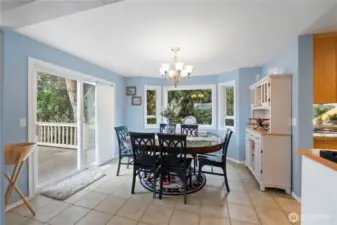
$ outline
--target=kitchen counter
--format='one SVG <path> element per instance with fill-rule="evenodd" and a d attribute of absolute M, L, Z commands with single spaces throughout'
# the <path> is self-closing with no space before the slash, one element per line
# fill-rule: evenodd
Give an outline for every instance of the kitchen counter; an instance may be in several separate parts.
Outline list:
<path fill-rule="evenodd" d="M 319 149 L 304 148 L 300 148 L 296 151 L 302 155 L 302 170 L 301 201 L 302 205 L 301 216 L 302 225 L 337 225 L 337 171 L 337 163 L 332 162 L 319 156 Z"/>
<path fill-rule="evenodd" d="M 320 149 L 302 148 L 298 148 L 297 151 L 298 153 L 311 159 L 334 170 L 337 171 L 337 163 L 330 161 L 319 156 L 319 151 Z M 330 151 L 337 151 L 337 150 L 327 150 Z M 323 149 L 326 150 L 328 149 Z"/>

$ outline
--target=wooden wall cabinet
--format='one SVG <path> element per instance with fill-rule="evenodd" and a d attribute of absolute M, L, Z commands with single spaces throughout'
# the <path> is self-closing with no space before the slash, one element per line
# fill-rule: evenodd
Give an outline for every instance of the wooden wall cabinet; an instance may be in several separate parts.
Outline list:
<path fill-rule="evenodd" d="M 328 34 L 322 34 L 314 35 L 314 84 L 313 82 L 314 90 L 314 104 L 333 103 L 337 103 L 337 33 L 332 33 Z"/>

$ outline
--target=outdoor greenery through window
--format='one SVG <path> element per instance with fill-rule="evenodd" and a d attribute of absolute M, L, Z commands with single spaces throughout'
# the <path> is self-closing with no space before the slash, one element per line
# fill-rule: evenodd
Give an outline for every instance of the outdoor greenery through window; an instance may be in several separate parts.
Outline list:
<path fill-rule="evenodd" d="M 41 73 L 39 71 L 37 78 L 37 122 L 50 122 L 73 123 L 77 122 L 77 81 L 49 74 Z M 95 115 L 95 86 L 93 85 L 84 83 L 83 87 L 84 101 L 84 118 L 86 123 L 94 123 Z"/>
<path fill-rule="evenodd" d="M 182 90 L 167 90 L 167 97 L 168 105 L 173 107 L 177 109 L 177 115 L 172 118 L 172 122 L 177 124 L 188 123 L 195 123 L 201 125 L 212 125 L 212 89 L 207 89 Z"/>
<path fill-rule="evenodd" d="M 224 114 L 225 120 L 225 126 L 234 126 L 234 87 L 232 86 L 229 86 L 225 87 L 225 95 L 226 99 L 225 112 L 225 116 Z"/>
<path fill-rule="evenodd" d="M 158 86 L 149 86 L 145 85 L 144 87 L 145 91 L 145 99 L 144 103 L 145 115 L 145 127 L 153 128 L 157 128 L 159 126 L 160 120 L 160 114 L 161 100 L 160 102 L 161 96 L 161 88 Z"/>
<path fill-rule="evenodd" d="M 146 90 L 146 94 L 147 112 L 147 124 L 153 124 L 151 125 L 157 124 L 156 107 L 156 90 Z"/>
<path fill-rule="evenodd" d="M 76 93 L 76 81 L 70 80 L 68 81 L 64 78 L 56 76 L 50 74 L 38 73 L 37 80 L 37 122 L 51 122 L 76 123 L 77 112 Z M 74 84 L 71 83 L 74 82 Z"/>
<path fill-rule="evenodd" d="M 229 81 L 224 83 L 220 83 L 218 87 L 219 89 L 219 96 L 218 100 L 219 112 L 219 129 L 230 128 L 234 130 L 235 130 L 235 81 Z"/>
<path fill-rule="evenodd" d="M 330 123 L 337 124 L 337 104 L 317 104 L 313 105 L 313 123 L 316 124 L 322 124 Z"/>

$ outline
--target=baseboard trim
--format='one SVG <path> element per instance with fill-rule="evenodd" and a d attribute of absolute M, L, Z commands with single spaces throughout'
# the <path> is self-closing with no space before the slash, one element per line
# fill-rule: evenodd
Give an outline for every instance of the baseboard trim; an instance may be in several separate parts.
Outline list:
<path fill-rule="evenodd" d="M 23 200 L 20 200 L 11 204 L 6 207 L 5 212 L 9 211 L 23 204 L 24 204 Z M 26 198 L 28 201 L 32 199 L 32 197 L 26 197 Z"/>
<path fill-rule="evenodd" d="M 101 163 L 95 163 L 95 166 L 99 166 L 97 167 L 103 166 L 112 160 L 118 159 L 118 156 L 115 156 Z"/>
<path fill-rule="evenodd" d="M 227 161 L 228 160 L 235 163 L 240 164 L 244 164 L 244 161 L 240 161 L 229 157 L 227 157 Z"/>
<path fill-rule="evenodd" d="M 293 198 L 297 201 L 301 203 L 301 198 L 297 196 L 293 191 L 292 194 L 291 194 Z"/>

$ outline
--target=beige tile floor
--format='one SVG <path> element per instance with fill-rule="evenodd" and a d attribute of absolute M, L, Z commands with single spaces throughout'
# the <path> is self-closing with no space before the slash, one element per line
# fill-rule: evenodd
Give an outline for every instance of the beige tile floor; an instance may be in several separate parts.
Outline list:
<path fill-rule="evenodd" d="M 200 191 L 188 196 L 188 204 L 184 206 L 182 196 L 163 196 L 162 200 L 152 198 L 152 194 L 147 191 L 137 182 L 135 195 L 130 195 L 131 185 L 131 169 L 122 168 L 120 177 L 115 177 L 116 165 L 112 163 L 101 168 L 107 176 L 62 202 L 49 199 L 39 195 L 31 201 L 37 212 L 35 217 L 22 205 L 6 213 L 6 225 L 93 225 L 252 225 L 256 224 L 265 225 L 290 225 L 288 214 L 292 212 L 300 213 L 300 204 L 292 198 L 278 191 L 260 192 L 254 179 L 247 169 L 236 164 L 228 163 L 228 173 L 231 192 L 226 193 L 222 177 L 218 176 L 207 175 L 207 185 Z"/>

